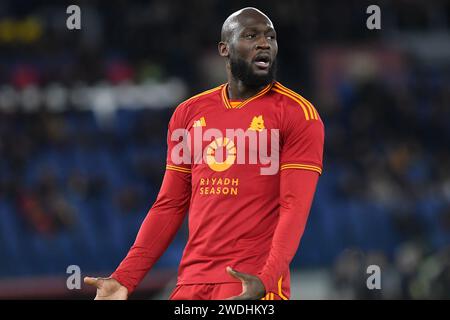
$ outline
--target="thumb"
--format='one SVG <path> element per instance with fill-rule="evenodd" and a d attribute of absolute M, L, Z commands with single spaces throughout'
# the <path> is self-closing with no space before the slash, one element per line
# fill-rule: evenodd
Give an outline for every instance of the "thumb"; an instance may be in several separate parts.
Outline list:
<path fill-rule="evenodd" d="M 240 279 L 238 280 L 245 281 L 246 279 L 245 274 L 243 274 L 235 270 L 228 266 L 226 269 L 229 274 L 235 278 Z"/>
<path fill-rule="evenodd" d="M 99 278 L 89 277 L 85 277 L 84 279 L 84 283 L 89 285 L 94 286 L 97 288 L 99 288 L 100 284 Z"/>

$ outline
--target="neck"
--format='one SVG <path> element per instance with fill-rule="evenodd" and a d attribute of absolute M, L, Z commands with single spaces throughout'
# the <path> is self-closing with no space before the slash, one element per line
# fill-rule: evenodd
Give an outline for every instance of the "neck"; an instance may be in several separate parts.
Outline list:
<path fill-rule="evenodd" d="M 231 73 L 229 65 L 227 67 L 228 91 L 228 95 L 229 99 L 234 100 L 244 100 L 250 98 L 263 89 L 267 85 L 262 85 L 257 87 L 245 85 L 241 80 L 235 78 Z"/>
<path fill-rule="evenodd" d="M 228 93 L 229 99 L 234 100 L 244 100 L 249 98 L 253 96 L 264 88 L 267 85 L 263 85 L 258 87 L 250 87 L 245 85 L 242 81 L 231 78 L 228 82 Z"/>

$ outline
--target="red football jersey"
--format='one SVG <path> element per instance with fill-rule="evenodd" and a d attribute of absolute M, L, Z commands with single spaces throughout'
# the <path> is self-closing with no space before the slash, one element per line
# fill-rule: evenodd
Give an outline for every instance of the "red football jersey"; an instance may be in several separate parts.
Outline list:
<path fill-rule="evenodd" d="M 254 96 L 244 101 L 229 101 L 227 93 L 227 83 L 188 99 L 177 107 L 169 123 L 167 169 L 182 172 L 191 176 L 192 190 L 189 209 L 189 238 L 179 267 L 178 284 L 237 282 L 226 271 L 226 267 L 230 266 L 244 273 L 257 274 L 263 267 L 268 257 L 280 209 L 280 170 L 299 169 L 322 173 L 322 160 L 324 136 L 324 127 L 319 115 L 311 103 L 298 94 L 276 82 L 267 86 Z M 289 269 L 283 273 L 283 279 L 289 280 Z M 237 131 L 240 135 L 233 136 Z"/>

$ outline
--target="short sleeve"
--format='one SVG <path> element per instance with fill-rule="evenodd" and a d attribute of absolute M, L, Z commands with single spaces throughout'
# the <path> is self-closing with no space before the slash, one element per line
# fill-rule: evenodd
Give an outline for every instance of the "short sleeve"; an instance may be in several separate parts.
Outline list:
<path fill-rule="evenodd" d="M 322 175 L 323 164 L 324 132 L 324 124 L 319 116 L 312 119 L 305 119 L 303 112 L 294 106 L 286 106 L 287 110 L 283 121 L 284 123 L 282 134 L 282 144 L 280 162 L 280 170 L 293 169 L 299 169 L 315 171 Z"/>
<path fill-rule="evenodd" d="M 183 111 L 182 105 L 180 105 L 174 112 L 169 122 L 167 136 L 167 147 L 166 170 L 171 170 L 186 173 L 191 173 L 191 157 L 190 155 L 188 131 L 184 122 Z"/>

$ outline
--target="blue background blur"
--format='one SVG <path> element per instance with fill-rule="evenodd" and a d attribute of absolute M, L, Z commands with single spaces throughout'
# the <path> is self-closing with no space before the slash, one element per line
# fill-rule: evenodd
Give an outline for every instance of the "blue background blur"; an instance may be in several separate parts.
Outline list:
<path fill-rule="evenodd" d="M 259 7 L 272 19 L 278 34 L 279 54 L 278 80 L 311 100 L 320 113 L 326 128 L 324 167 L 307 227 L 292 267 L 305 279 L 300 296 L 315 298 L 371 298 L 380 299 L 449 298 L 450 291 L 450 1 L 444 1 L 269 1 L 248 2 L 242 1 L 108 1 L 80 1 L 82 30 L 66 29 L 67 6 L 64 2 L 14 1 L 4 0 L 0 8 L 0 298 L 28 297 L 65 298 L 76 297 L 64 287 L 67 265 L 79 265 L 84 275 L 109 275 L 127 253 L 142 221 L 157 195 L 164 170 L 167 124 L 175 106 L 190 96 L 225 82 L 224 62 L 218 57 L 216 48 L 222 22 L 232 12 L 248 5 Z M 146 297 L 155 297 L 175 275 L 187 235 L 186 224 L 155 268 L 155 274 L 140 288 Z M 371 291 L 365 287 L 366 267 L 371 264 L 381 265 L 383 275 L 383 290 Z M 366 29 L 367 6 L 377 3 L 381 9 L 381 30 Z M 33 290 L 35 283 L 43 284 L 44 290 Z M 320 293 L 316 283 L 321 283 L 326 293 Z"/>

